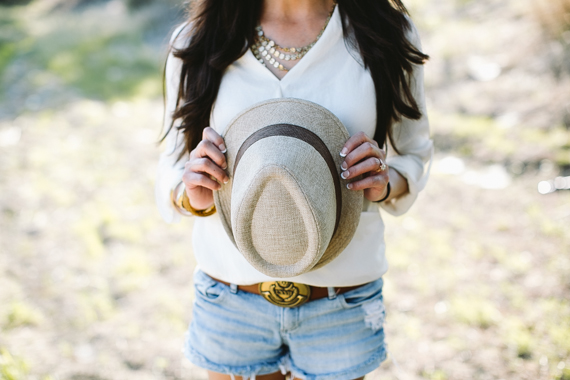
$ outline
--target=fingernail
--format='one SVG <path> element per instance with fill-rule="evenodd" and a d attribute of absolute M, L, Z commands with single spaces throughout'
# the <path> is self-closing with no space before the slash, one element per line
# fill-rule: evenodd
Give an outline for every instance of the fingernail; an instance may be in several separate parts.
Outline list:
<path fill-rule="evenodd" d="M 224 184 L 227 184 L 229 182 L 229 178 L 227 178 L 224 180 Z"/>
<path fill-rule="evenodd" d="M 344 162 L 341 164 L 341 168 L 343 171 L 347 169 L 347 165 L 346 162 Z"/>
<path fill-rule="evenodd" d="M 352 189 L 352 184 L 350 183 L 347 184 L 347 189 Z"/>
<path fill-rule="evenodd" d="M 341 173 L 341 177 L 344 179 L 348 178 L 349 174 L 349 171 L 345 171 Z"/>
<path fill-rule="evenodd" d="M 221 168 L 225 170 L 226 168 L 227 170 L 227 163 Z"/>
<path fill-rule="evenodd" d="M 222 153 L 226 153 L 227 149 L 225 145 L 226 144 L 223 144 L 219 145 L 219 148 Z"/>
<path fill-rule="evenodd" d="M 342 157 L 346 157 L 348 150 L 347 148 L 343 148 L 340 153 L 341 158 Z"/>

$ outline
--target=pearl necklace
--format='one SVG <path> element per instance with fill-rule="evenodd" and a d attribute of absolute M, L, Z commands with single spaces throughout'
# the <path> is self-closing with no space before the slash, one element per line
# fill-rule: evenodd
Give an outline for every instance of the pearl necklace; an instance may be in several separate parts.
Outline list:
<path fill-rule="evenodd" d="M 256 27 L 257 37 L 254 43 L 250 48 L 256 59 L 265 66 L 266 66 L 265 60 L 271 65 L 281 71 L 289 71 L 278 59 L 286 61 L 298 60 L 305 56 L 309 50 L 313 47 L 323 34 L 332 16 L 336 3 L 335 1 L 333 8 L 330 12 L 324 25 L 320 32 L 314 41 L 307 45 L 302 47 L 282 47 L 265 35 L 260 24 Z"/>

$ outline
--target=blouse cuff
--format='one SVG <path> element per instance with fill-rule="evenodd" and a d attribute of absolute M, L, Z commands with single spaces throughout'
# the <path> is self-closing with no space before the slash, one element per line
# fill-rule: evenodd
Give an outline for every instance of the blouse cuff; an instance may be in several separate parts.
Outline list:
<path fill-rule="evenodd" d="M 175 210 L 170 198 L 171 190 L 181 181 L 184 168 L 178 169 L 172 168 L 171 170 L 165 171 L 158 170 L 158 178 L 155 184 L 155 196 L 159 211 L 160 214 L 165 221 L 170 224 L 179 222 L 182 216 Z"/>
<path fill-rule="evenodd" d="M 390 214 L 395 216 L 399 216 L 407 212 L 411 207 L 417 198 L 420 191 L 422 191 L 425 187 L 430 173 L 433 154 L 433 147 L 429 156 L 429 166 L 424 174 L 424 164 L 420 157 L 413 155 L 394 156 L 387 159 L 387 165 L 400 173 L 407 181 L 409 192 L 389 201 L 380 203 L 380 207 Z"/>

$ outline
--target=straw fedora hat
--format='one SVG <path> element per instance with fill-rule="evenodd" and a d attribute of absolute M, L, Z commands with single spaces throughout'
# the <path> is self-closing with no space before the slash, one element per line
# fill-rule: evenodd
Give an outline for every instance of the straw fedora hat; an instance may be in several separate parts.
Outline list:
<path fill-rule="evenodd" d="M 291 277 L 322 267 L 337 257 L 350 242 L 358 225 L 363 203 L 363 192 L 348 190 L 340 178 L 342 158 L 339 153 L 349 136 L 347 130 L 336 116 L 322 106 L 301 99 L 281 98 L 262 102 L 243 111 L 230 122 L 224 134 L 229 180 L 220 190 L 214 192 L 215 204 L 222 222 L 230 238 L 249 263 L 259 271 L 273 277 Z"/>

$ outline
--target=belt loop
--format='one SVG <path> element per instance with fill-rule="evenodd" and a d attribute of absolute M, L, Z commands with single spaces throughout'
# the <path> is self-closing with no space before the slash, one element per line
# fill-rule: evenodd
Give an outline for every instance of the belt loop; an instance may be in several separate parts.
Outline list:
<path fill-rule="evenodd" d="M 328 296 L 329 300 L 333 300 L 336 299 L 337 295 L 337 294 L 334 287 L 327 287 L 328 292 Z"/>
<path fill-rule="evenodd" d="M 230 292 L 234 294 L 237 294 L 238 289 L 238 285 L 236 284 L 231 283 L 230 286 Z"/>

